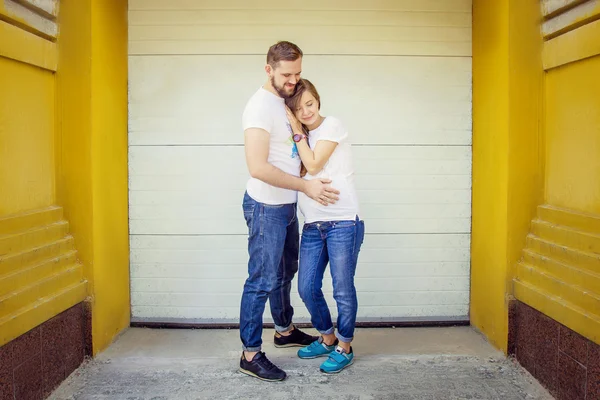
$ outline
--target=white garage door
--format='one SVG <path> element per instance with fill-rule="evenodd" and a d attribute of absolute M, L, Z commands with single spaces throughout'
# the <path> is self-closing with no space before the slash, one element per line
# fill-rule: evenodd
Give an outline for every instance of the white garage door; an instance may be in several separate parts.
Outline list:
<path fill-rule="evenodd" d="M 304 50 L 303 76 L 313 80 L 321 95 L 324 115 L 337 115 L 349 129 L 354 146 L 358 193 L 367 232 L 357 272 L 360 321 L 449 320 L 468 319 L 471 175 L 471 0 L 307 0 L 303 2 L 252 0 L 129 0 L 129 147 L 132 316 L 135 321 L 237 322 L 241 293 L 247 273 L 247 231 L 240 208 L 247 175 L 240 118 L 247 99 L 265 82 L 264 66 L 267 47 L 279 40 L 292 40 Z M 298 321 L 309 317 L 294 287 L 293 301 Z M 334 313 L 330 279 L 323 284 Z"/>

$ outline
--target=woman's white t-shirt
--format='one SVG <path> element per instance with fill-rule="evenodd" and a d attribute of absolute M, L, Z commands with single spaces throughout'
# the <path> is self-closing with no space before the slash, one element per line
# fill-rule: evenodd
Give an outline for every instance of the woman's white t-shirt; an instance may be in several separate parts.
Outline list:
<path fill-rule="evenodd" d="M 339 200 L 334 204 L 323 206 L 302 193 L 298 192 L 298 206 L 305 218 L 305 222 L 354 220 L 359 213 L 358 200 L 354 184 L 354 171 L 351 145 L 348 139 L 348 133 L 339 119 L 330 116 L 325 118 L 319 127 L 309 132 L 308 141 L 310 148 L 314 150 L 319 139 L 339 143 L 321 171 L 314 176 L 307 173 L 304 179 L 309 180 L 320 178 L 332 179 L 331 186 L 340 191 Z"/>

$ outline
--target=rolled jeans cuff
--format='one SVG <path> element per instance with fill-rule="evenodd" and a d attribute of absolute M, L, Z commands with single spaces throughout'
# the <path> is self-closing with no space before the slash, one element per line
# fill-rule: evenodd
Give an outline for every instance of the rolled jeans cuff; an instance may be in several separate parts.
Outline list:
<path fill-rule="evenodd" d="M 334 333 L 335 330 L 334 327 L 332 327 L 328 329 L 323 331 L 319 330 L 319 334 L 320 333 L 323 335 L 328 335 Z"/>
<path fill-rule="evenodd" d="M 337 337 L 339 341 L 346 343 L 351 343 L 353 339 L 354 338 L 347 338 L 339 334 L 339 330 L 337 333 L 336 331 L 336 337 Z"/>
<path fill-rule="evenodd" d="M 292 330 L 293 326 L 293 324 L 291 324 L 286 327 L 282 327 L 275 324 L 274 326 L 276 331 L 276 332 L 280 333 L 284 333 L 289 331 Z"/>

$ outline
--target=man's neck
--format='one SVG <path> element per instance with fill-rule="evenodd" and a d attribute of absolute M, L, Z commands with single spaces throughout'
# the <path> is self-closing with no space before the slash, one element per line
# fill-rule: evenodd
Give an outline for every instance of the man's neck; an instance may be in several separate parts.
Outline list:
<path fill-rule="evenodd" d="M 266 84 L 264 85 L 263 86 L 264 89 L 270 92 L 276 96 L 281 98 L 281 95 L 275 89 L 272 85 L 270 81 L 268 80 Z"/>

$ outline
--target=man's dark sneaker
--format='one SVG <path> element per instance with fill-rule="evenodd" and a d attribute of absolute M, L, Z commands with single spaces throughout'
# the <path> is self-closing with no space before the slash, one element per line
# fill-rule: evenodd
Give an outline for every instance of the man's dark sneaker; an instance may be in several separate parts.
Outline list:
<path fill-rule="evenodd" d="M 296 347 L 304 347 L 309 345 L 318 339 L 318 337 L 309 335 L 305 333 L 294 327 L 290 335 L 284 336 L 276 332 L 274 338 L 274 343 L 275 347 L 279 348 Z"/>
<path fill-rule="evenodd" d="M 240 362 L 240 372 L 257 378 L 266 381 L 283 381 L 287 376 L 285 372 L 270 362 L 264 352 L 258 352 L 251 361 L 247 361 L 243 352 Z"/>

